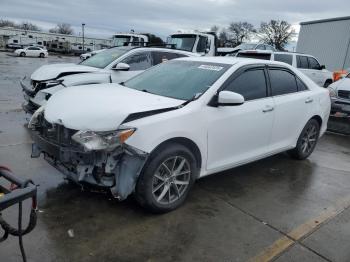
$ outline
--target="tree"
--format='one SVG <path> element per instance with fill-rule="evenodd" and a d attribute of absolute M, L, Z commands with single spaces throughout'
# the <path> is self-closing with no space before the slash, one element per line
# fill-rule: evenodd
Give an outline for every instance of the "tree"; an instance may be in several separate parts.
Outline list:
<path fill-rule="evenodd" d="M 265 43 L 273 46 L 277 49 L 279 50 L 283 50 L 286 44 L 287 44 L 291 37 L 294 33 L 294 29 L 291 29 L 291 25 L 287 22 L 282 20 L 283 21 L 276 20 L 272 20 L 268 22 L 262 22 L 259 31 L 260 36 L 261 40 Z"/>
<path fill-rule="evenodd" d="M 228 29 L 231 35 L 232 41 L 235 45 L 238 45 L 245 41 L 250 39 L 251 35 L 251 34 L 256 32 L 256 30 L 253 25 L 247 22 L 234 22 L 230 24 Z"/>
<path fill-rule="evenodd" d="M 15 27 L 15 23 L 9 20 L 1 19 L 0 20 L 0 27 Z"/>
<path fill-rule="evenodd" d="M 61 34 L 72 35 L 74 31 L 73 30 L 70 24 L 66 23 L 58 23 L 56 27 L 49 30 L 50 33 L 56 33 Z"/>
<path fill-rule="evenodd" d="M 219 46 L 224 46 L 225 44 L 228 40 L 228 35 L 226 29 L 223 29 L 219 34 L 218 38 L 219 40 Z"/>
<path fill-rule="evenodd" d="M 217 25 L 213 25 L 210 29 L 210 31 L 215 33 L 217 36 L 218 30 L 219 32 L 219 27 Z"/>
<path fill-rule="evenodd" d="M 36 25 L 32 23 L 28 22 L 22 22 L 21 24 L 14 26 L 17 28 L 25 30 L 37 31 L 41 31 L 39 27 Z"/>

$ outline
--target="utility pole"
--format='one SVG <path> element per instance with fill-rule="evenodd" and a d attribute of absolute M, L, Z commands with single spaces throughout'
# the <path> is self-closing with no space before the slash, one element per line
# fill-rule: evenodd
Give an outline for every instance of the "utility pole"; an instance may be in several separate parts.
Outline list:
<path fill-rule="evenodd" d="M 85 23 L 82 23 L 82 30 L 83 44 L 83 53 L 85 53 L 85 42 L 84 31 Z"/>

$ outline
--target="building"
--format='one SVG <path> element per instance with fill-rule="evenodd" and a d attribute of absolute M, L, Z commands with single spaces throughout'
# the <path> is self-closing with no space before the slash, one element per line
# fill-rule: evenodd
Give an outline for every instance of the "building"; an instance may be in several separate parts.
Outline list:
<path fill-rule="evenodd" d="M 82 50 L 83 37 L 79 36 L 51 33 L 40 31 L 33 31 L 8 27 L 0 27 L 0 47 L 4 48 L 7 44 L 29 45 L 33 44 L 42 45 L 48 47 L 48 49 L 54 46 L 56 50 L 54 51 L 60 51 L 60 46 L 63 52 L 68 52 L 71 50 L 71 46 L 78 47 L 78 49 Z M 110 47 L 112 46 L 112 39 L 104 39 L 98 38 L 84 37 L 85 51 L 90 51 Z"/>
<path fill-rule="evenodd" d="M 297 46 L 297 52 L 310 54 L 316 57 L 320 62 L 322 64 L 326 65 L 326 68 L 332 71 L 350 68 L 350 16 L 346 17 L 341 17 L 300 23 L 301 26 Z"/>

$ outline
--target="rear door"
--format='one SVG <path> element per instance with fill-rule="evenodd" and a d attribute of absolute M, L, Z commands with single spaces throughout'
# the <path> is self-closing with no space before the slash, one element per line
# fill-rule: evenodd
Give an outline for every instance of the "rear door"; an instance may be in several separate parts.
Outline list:
<path fill-rule="evenodd" d="M 301 130 L 308 120 L 312 107 L 313 102 L 311 95 L 311 91 L 308 90 L 306 86 L 293 72 L 286 68 L 280 67 L 269 67 L 269 76 L 271 91 L 275 106 L 275 119 L 272 131 L 271 142 L 271 147 L 272 151 L 279 151 L 285 148 L 290 148 L 296 140 L 299 135 Z"/>
<path fill-rule="evenodd" d="M 319 63 L 316 59 L 312 57 L 308 57 L 308 59 L 309 69 L 311 73 L 315 78 L 316 82 L 319 86 L 323 86 L 326 80 Z"/>
<path fill-rule="evenodd" d="M 268 95 L 265 66 L 253 67 L 246 68 L 236 74 L 224 84 L 223 90 L 231 91 L 243 95 L 246 100 L 244 104 L 237 106 L 230 106 L 208 107 L 206 115 L 210 120 L 208 128 L 208 156 L 207 169 L 213 172 L 234 166 L 248 161 L 263 155 L 269 151 L 269 145 L 274 116 L 274 109 L 273 99 Z"/>
<path fill-rule="evenodd" d="M 127 71 L 120 71 L 111 69 L 112 73 L 111 75 L 112 77 L 112 82 L 117 83 L 123 82 L 139 74 L 152 66 L 152 62 L 151 53 L 150 51 L 139 51 L 141 52 L 136 52 L 131 54 L 127 57 L 117 63 L 125 63 L 129 65 L 131 68 Z"/>

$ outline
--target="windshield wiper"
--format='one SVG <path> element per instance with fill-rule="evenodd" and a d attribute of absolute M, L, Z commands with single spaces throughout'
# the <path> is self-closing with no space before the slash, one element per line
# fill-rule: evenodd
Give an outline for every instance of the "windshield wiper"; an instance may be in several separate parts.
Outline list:
<path fill-rule="evenodd" d="M 202 94 L 203 93 L 196 93 L 193 97 L 184 102 L 181 106 L 184 106 L 188 104 L 193 101 L 197 100 Z"/>

